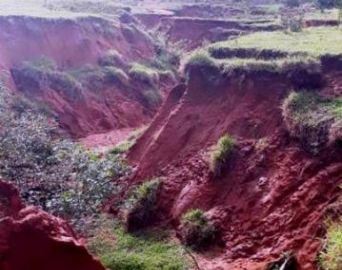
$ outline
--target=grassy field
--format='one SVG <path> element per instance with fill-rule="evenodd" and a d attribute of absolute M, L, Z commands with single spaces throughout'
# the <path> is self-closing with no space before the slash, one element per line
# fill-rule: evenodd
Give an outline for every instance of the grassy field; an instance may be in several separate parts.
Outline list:
<path fill-rule="evenodd" d="M 216 43 L 210 47 L 218 48 L 222 47 L 268 49 L 290 52 L 306 52 L 314 56 L 320 56 L 328 54 L 333 55 L 337 55 L 342 54 L 342 28 L 332 27 L 318 27 L 316 28 L 309 28 L 305 29 L 301 32 L 286 33 L 282 31 L 272 32 L 261 32 L 243 36 L 235 40 Z"/>
<path fill-rule="evenodd" d="M 250 48 L 263 49 L 269 49 L 290 52 L 306 52 L 314 56 L 320 56 L 328 54 L 333 55 L 342 54 L 342 28 L 332 27 L 317 27 L 315 28 L 309 28 L 297 33 L 286 33 L 282 31 L 272 32 L 262 32 L 244 36 L 234 40 L 216 43 L 212 47 Z"/>

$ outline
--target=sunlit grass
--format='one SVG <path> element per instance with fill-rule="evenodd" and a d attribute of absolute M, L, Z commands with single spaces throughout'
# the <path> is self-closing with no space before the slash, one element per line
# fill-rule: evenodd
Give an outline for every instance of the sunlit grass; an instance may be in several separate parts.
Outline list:
<path fill-rule="evenodd" d="M 213 44 L 211 47 L 218 48 L 223 47 L 242 48 L 270 49 L 291 52 L 305 52 L 315 56 L 320 56 L 329 54 L 332 55 L 337 55 L 342 54 L 342 29 L 335 27 L 317 27 L 315 28 L 309 28 L 305 29 L 301 32 L 290 33 L 286 33 L 282 31 L 272 32 L 261 32 L 243 36 L 237 39 Z"/>

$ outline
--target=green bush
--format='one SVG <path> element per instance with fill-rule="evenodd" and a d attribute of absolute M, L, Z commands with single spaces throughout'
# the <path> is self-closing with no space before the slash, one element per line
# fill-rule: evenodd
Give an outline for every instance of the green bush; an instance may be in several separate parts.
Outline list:
<path fill-rule="evenodd" d="M 120 227 L 107 221 L 108 222 L 101 222 L 101 226 L 96 230 L 94 236 L 89 242 L 89 250 L 97 256 L 106 268 L 116 270 L 186 270 L 190 266 L 182 248 L 165 236 L 165 232 L 155 231 L 150 232 L 145 231 L 135 235 L 131 235 L 127 233 Z"/>
<path fill-rule="evenodd" d="M 302 91 L 300 92 L 292 92 L 284 101 L 282 106 L 283 116 L 286 125 L 290 134 L 294 137 L 298 138 L 305 149 L 310 152 L 316 154 L 330 142 L 331 143 L 341 139 L 341 126 L 337 124 L 342 121 L 341 109 L 342 105 L 341 99 L 328 99 L 320 97 L 317 92 L 311 91 Z"/>
<path fill-rule="evenodd" d="M 185 65 L 185 73 L 189 73 L 193 70 L 198 70 L 203 72 L 213 70 L 218 71 L 219 69 L 217 62 L 211 57 L 207 51 L 203 50 L 194 53 L 188 60 Z"/>
<path fill-rule="evenodd" d="M 231 156 L 235 144 L 235 140 L 232 137 L 228 135 L 223 135 L 219 140 L 216 145 L 214 150 L 211 155 L 210 164 L 210 168 L 212 172 L 213 172 L 215 177 L 220 177 L 222 174 L 227 162 Z"/>
<path fill-rule="evenodd" d="M 131 67 L 128 72 L 129 76 L 133 79 L 144 83 L 150 86 L 154 86 L 158 83 L 159 77 L 158 72 L 151 68 L 142 64 L 134 63 Z"/>
<path fill-rule="evenodd" d="M 127 232 L 139 230 L 143 228 L 151 222 L 156 205 L 158 192 L 161 182 L 159 179 L 152 179 L 152 180 L 145 182 L 139 186 L 134 189 L 131 194 L 126 203 L 125 224 Z"/>
<path fill-rule="evenodd" d="M 339 222 L 337 222 L 331 223 L 328 228 L 326 238 L 326 244 L 324 249 L 320 254 L 320 261 L 322 266 L 324 270 L 340 270 L 342 266 L 342 220 L 341 218 Z"/>
<path fill-rule="evenodd" d="M 198 209 L 190 210 L 183 215 L 181 220 L 180 231 L 181 238 L 183 243 L 188 246 L 196 250 L 199 250 L 207 248 L 214 243 L 217 237 L 217 230 L 215 226 L 209 221 L 202 210 Z"/>
<path fill-rule="evenodd" d="M 118 52 L 114 50 L 111 50 L 107 52 L 102 56 L 98 59 L 98 64 L 101 66 L 115 66 L 113 67 L 119 66 L 123 66 L 124 64 L 122 57 Z"/>
<path fill-rule="evenodd" d="M 146 102 L 148 107 L 151 108 L 157 108 L 160 104 L 162 100 L 160 93 L 156 90 L 152 89 L 148 90 L 147 90 L 142 93 L 143 97 Z"/>
<path fill-rule="evenodd" d="M 127 86 L 129 83 L 129 78 L 125 72 L 122 69 L 114 67 L 107 66 L 103 68 L 103 69 L 105 76 L 105 78 L 106 82 L 111 83 L 118 83 L 124 86 Z"/>

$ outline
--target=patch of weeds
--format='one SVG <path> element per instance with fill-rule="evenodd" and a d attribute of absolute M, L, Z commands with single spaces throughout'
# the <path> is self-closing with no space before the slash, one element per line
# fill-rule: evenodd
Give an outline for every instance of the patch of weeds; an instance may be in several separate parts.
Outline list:
<path fill-rule="evenodd" d="M 338 99 L 329 99 L 319 96 L 317 92 L 311 91 L 303 91 L 299 92 L 292 92 L 284 101 L 282 107 L 283 113 L 283 117 L 290 134 L 294 137 L 300 139 L 303 147 L 312 154 L 318 154 L 320 150 L 326 146 L 328 142 L 333 142 L 341 139 L 342 129 L 342 125 L 336 125 L 337 123 L 341 123 L 342 119 L 341 115 L 339 111 L 341 107 L 341 101 Z M 332 136 L 333 132 L 340 135 Z"/>
<path fill-rule="evenodd" d="M 145 182 L 138 186 L 133 190 L 126 203 L 125 226 L 128 232 L 135 231 L 143 228 L 149 224 L 153 218 L 153 214 L 155 210 L 159 188 L 161 183 L 160 179 L 156 178 Z"/>
<path fill-rule="evenodd" d="M 222 136 L 218 141 L 213 152 L 212 153 L 210 159 L 210 169 L 213 173 L 215 177 L 219 177 L 221 176 L 228 161 L 232 154 L 235 145 L 235 141 L 232 137 L 227 134 L 227 135 Z"/>
<path fill-rule="evenodd" d="M 122 154 L 127 152 L 136 142 L 136 140 L 140 138 L 146 129 L 146 127 L 142 127 L 132 132 L 132 133 L 128 138 L 128 139 L 120 143 L 110 150 L 110 153 L 115 154 Z"/>
<path fill-rule="evenodd" d="M 142 93 L 144 100 L 149 108 L 157 108 L 160 104 L 162 100 L 160 93 L 156 90 L 152 89 L 148 90 L 146 90 Z"/>
<path fill-rule="evenodd" d="M 98 64 L 101 66 L 115 66 L 113 67 L 120 66 L 124 66 L 124 62 L 121 55 L 115 50 L 111 50 L 107 52 L 102 56 L 98 59 Z"/>
<path fill-rule="evenodd" d="M 214 243 L 217 237 L 217 229 L 215 225 L 211 223 L 205 215 L 203 211 L 199 209 L 192 209 L 187 212 L 182 216 L 180 228 L 180 232 L 182 241 L 185 245 L 190 247 L 196 250 L 201 250 L 207 248 Z"/>
<path fill-rule="evenodd" d="M 89 248 L 92 253 L 97 256 L 106 268 L 116 270 L 184 270 L 189 269 L 190 265 L 182 248 L 167 237 L 164 232 L 158 231 L 146 231 L 133 235 L 127 233 L 117 224 L 113 222 L 101 221 L 100 226 L 95 232 L 93 237 L 89 242 Z"/>
<path fill-rule="evenodd" d="M 106 82 L 111 83 L 118 83 L 123 86 L 127 86 L 129 83 L 129 78 L 128 76 L 122 69 L 114 67 L 108 66 L 107 66 L 103 68 L 103 70 L 105 77 Z"/>
<path fill-rule="evenodd" d="M 149 86 L 154 86 L 158 83 L 159 77 L 158 72 L 155 70 L 145 65 L 144 65 L 137 63 L 133 63 L 131 67 L 128 72 L 129 76 L 133 79 L 144 83 L 148 85 Z"/>
<path fill-rule="evenodd" d="M 57 72 L 52 72 L 47 74 L 49 86 L 53 89 L 60 93 L 64 94 L 67 97 L 73 101 L 78 100 L 79 100 L 82 95 L 83 89 L 83 88 L 82 84 L 77 81 L 74 77 L 69 74 L 64 72 L 60 72 L 56 71 Z"/>
<path fill-rule="evenodd" d="M 325 247 L 321 252 L 319 257 L 321 265 L 325 270 L 340 270 L 342 265 L 342 217 L 340 220 L 335 222 L 331 222 L 328 226 L 325 243 Z"/>

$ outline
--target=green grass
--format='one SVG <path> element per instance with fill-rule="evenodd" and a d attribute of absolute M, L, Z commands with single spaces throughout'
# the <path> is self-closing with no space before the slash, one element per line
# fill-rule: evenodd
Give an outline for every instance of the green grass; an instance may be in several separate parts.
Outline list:
<path fill-rule="evenodd" d="M 125 225 L 128 232 L 134 231 L 141 230 L 150 223 L 153 218 L 153 214 L 155 210 L 161 181 L 157 178 L 150 180 L 145 182 L 138 186 L 133 189 L 129 197 L 125 203 L 126 214 L 125 215 Z"/>
<path fill-rule="evenodd" d="M 115 50 L 111 50 L 107 52 L 102 56 L 98 59 L 98 64 L 102 66 L 115 66 L 113 67 L 119 66 L 123 66 L 124 64 L 124 62 L 121 55 L 116 51 Z"/>
<path fill-rule="evenodd" d="M 135 130 L 131 133 L 127 140 L 124 141 L 119 143 L 120 144 L 115 145 L 115 147 L 109 151 L 112 154 L 122 154 L 127 152 L 136 142 L 136 140 L 140 138 L 146 129 L 146 127 L 142 127 Z"/>
<path fill-rule="evenodd" d="M 150 86 L 156 86 L 154 85 L 158 82 L 159 78 L 158 72 L 154 69 L 149 67 L 148 66 L 137 63 L 133 63 L 131 67 L 128 72 L 129 75 L 132 79 L 140 81 L 145 83 L 149 85 Z"/>
<path fill-rule="evenodd" d="M 212 172 L 213 172 L 215 177 L 219 177 L 221 176 L 226 165 L 228 161 L 231 156 L 235 143 L 235 141 L 232 137 L 228 135 L 223 135 L 218 141 L 213 152 L 211 153 L 210 162 L 210 168 Z"/>
<path fill-rule="evenodd" d="M 129 78 L 127 74 L 122 69 L 115 67 L 109 66 L 105 66 L 103 69 L 104 74 L 106 82 L 113 83 L 118 83 L 124 86 L 127 86 L 129 83 Z"/>
<path fill-rule="evenodd" d="M 320 257 L 320 261 L 322 266 L 324 270 L 340 270 L 342 265 L 342 219 L 338 222 L 334 222 L 329 225 L 327 230 L 326 241 L 326 245 L 325 249 L 321 252 Z"/>
<path fill-rule="evenodd" d="M 190 247 L 196 250 L 200 250 L 205 249 L 215 242 L 217 233 L 217 229 L 208 219 L 205 215 L 203 211 L 199 209 L 191 209 L 182 216 L 181 221 L 180 230 L 182 241 L 185 245 Z"/>
<path fill-rule="evenodd" d="M 315 27 L 313 28 L 308 28 L 299 33 L 286 33 L 282 31 L 270 32 L 261 32 L 243 36 L 235 40 L 215 43 L 209 47 L 215 48 L 227 47 L 234 48 L 243 48 L 268 49 L 289 52 L 305 52 L 315 57 L 319 57 L 325 55 L 338 55 L 342 54 L 342 32 L 342 28 L 332 27 Z"/>
<path fill-rule="evenodd" d="M 284 101 L 282 107 L 284 119 L 290 134 L 294 137 L 299 138 L 303 146 L 311 153 L 316 154 L 329 143 L 333 143 L 341 140 L 342 129 L 340 124 L 342 120 L 342 102 L 341 98 L 335 99 L 322 98 L 316 91 L 302 91 L 300 92 L 292 92 Z"/>
<path fill-rule="evenodd" d="M 107 221 L 108 222 L 102 222 L 101 226 L 95 233 L 89 244 L 89 248 L 100 260 L 107 269 L 118 270 L 188 270 L 190 265 L 182 248 L 165 235 L 165 232 L 157 231 L 145 231 L 135 235 L 131 235 L 127 233 L 119 226 Z"/>

